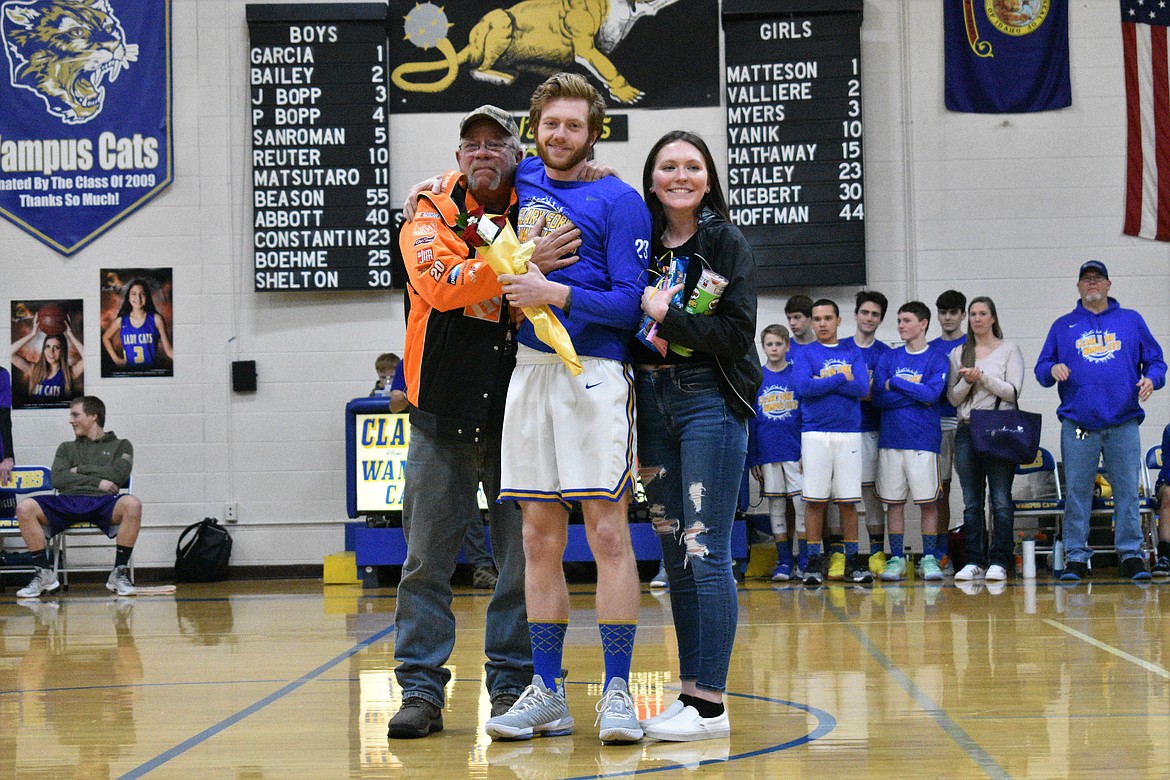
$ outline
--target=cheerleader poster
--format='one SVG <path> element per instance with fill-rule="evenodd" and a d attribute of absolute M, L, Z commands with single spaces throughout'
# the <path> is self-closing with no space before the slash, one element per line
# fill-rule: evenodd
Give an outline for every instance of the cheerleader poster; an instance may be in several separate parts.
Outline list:
<path fill-rule="evenodd" d="M 100 323 L 102 335 L 101 377 L 173 377 L 173 301 L 172 268 L 155 269 L 129 268 L 125 269 L 102 269 L 101 274 L 101 300 Z"/>
<path fill-rule="evenodd" d="M 25 301 L 11 301 L 11 324 L 12 344 L 11 351 L 13 408 L 69 408 L 71 400 L 84 394 L 83 300 Z"/>

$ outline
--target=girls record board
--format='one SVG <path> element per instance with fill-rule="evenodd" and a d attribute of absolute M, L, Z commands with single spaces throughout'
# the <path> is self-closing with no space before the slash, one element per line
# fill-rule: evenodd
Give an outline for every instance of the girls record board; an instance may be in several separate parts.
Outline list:
<path fill-rule="evenodd" d="M 389 192 L 387 5 L 375 3 L 338 3 L 334 4 L 249 4 L 245 10 L 249 28 L 249 112 L 252 129 L 253 239 L 254 278 L 256 291 L 306 291 L 390 289 L 394 235 Z"/>
<path fill-rule="evenodd" d="M 722 13 L 725 36 L 728 154 L 728 203 L 732 217 L 754 249 L 759 288 L 862 284 L 866 283 L 860 49 L 862 0 L 724 0 Z"/>

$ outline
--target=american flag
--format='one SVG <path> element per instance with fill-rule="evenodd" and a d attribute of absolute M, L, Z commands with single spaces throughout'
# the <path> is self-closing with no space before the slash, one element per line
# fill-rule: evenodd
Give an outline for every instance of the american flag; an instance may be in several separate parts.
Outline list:
<path fill-rule="evenodd" d="M 1170 0 L 1120 0 L 1127 107 L 1127 158 L 1125 234 L 1160 240 L 1170 240 L 1170 68 L 1168 64 L 1168 27 L 1170 23 Z"/>

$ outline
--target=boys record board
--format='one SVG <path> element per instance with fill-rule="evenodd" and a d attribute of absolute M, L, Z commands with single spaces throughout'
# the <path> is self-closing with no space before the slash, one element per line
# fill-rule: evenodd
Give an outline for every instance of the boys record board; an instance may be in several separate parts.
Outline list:
<path fill-rule="evenodd" d="M 390 289 L 393 233 L 389 186 L 387 5 L 377 3 L 246 5 L 250 41 L 248 70 L 253 196 L 253 255 L 256 291 L 305 291 Z"/>
<path fill-rule="evenodd" d="M 728 158 L 728 205 L 732 217 L 754 249 L 759 288 L 862 284 L 866 283 L 860 49 L 862 0 L 724 0 L 722 13 L 725 39 Z"/>

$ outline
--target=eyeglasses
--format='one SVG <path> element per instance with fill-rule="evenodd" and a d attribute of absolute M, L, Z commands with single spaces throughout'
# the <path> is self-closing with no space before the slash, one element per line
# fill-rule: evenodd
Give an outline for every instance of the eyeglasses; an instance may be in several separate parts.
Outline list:
<path fill-rule="evenodd" d="M 1088 274 L 1081 277 L 1079 281 L 1092 284 L 1098 284 L 1107 281 L 1105 277 L 1094 274 Z"/>
<path fill-rule="evenodd" d="M 473 154 L 478 152 L 482 149 L 494 154 L 500 154 L 511 148 L 511 143 L 503 141 L 488 141 L 484 143 L 467 142 L 463 142 L 458 146 L 461 152 L 467 154 Z"/>

